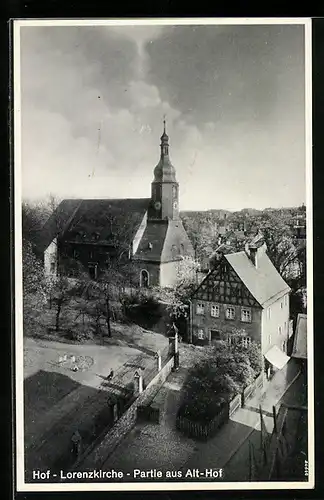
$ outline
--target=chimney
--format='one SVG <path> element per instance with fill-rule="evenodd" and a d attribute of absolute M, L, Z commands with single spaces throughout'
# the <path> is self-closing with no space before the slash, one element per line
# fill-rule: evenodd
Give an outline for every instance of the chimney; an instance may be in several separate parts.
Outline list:
<path fill-rule="evenodd" d="M 250 245 L 249 248 L 249 253 L 250 259 L 255 267 L 256 268 L 257 268 L 258 260 L 258 249 L 256 245 Z"/>

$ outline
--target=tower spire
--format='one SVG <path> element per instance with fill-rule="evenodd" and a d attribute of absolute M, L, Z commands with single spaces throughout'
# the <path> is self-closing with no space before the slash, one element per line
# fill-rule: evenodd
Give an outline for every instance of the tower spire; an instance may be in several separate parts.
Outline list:
<path fill-rule="evenodd" d="M 166 115 L 164 115 L 163 118 L 163 133 L 161 137 L 161 158 L 167 157 L 169 154 L 169 138 L 166 132 Z"/>

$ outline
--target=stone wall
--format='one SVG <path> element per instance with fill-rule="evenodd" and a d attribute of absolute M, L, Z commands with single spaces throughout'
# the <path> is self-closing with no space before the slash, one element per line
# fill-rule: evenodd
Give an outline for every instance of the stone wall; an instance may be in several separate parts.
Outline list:
<path fill-rule="evenodd" d="M 100 468 L 103 463 L 115 449 L 124 437 L 132 428 L 136 424 L 137 416 L 137 407 L 148 404 L 153 398 L 163 384 L 170 373 L 174 365 L 174 357 L 168 360 L 161 370 L 152 380 L 145 389 L 135 400 L 107 434 L 99 439 L 92 448 L 90 452 L 86 455 L 84 459 L 75 466 L 74 470 L 83 470 L 81 471 L 91 470 L 95 468 Z"/>

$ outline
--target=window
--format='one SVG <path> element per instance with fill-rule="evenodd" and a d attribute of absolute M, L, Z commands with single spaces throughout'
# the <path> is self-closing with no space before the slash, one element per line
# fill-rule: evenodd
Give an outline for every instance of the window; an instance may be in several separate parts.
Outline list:
<path fill-rule="evenodd" d="M 218 318 L 219 316 L 220 311 L 219 310 L 219 305 L 213 304 L 211 306 L 211 316 L 214 317 Z"/>
<path fill-rule="evenodd" d="M 92 260 L 93 258 L 93 252 L 91 249 L 89 252 L 89 259 Z"/>
<path fill-rule="evenodd" d="M 143 269 L 140 274 L 140 286 L 144 288 L 148 288 L 149 284 L 149 274 L 147 270 Z"/>
<path fill-rule="evenodd" d="M 96 280 L 97 278 L 97 265 L 90 265 L 88 269 L 89 269 L 89 274 L 91 279 Z"/>
<path fill-rule="evenodd" d="M 249 337 L 242 337 L 242 345 L 243 347 L 247 347 L 249 346 L 251 342 L 251 338 Z"/>
<path fill-rule="evenodd" d="M 267 316 L 269 320 L 271 317 L 271 309 L 269 306 L 267 310 Z"/>
<path fill-rule="evenodd" d="M 204 315 L 205 313 L 205 308 L 203 303 L 197 303 L 196 310 L 196 314 L 199 315 Z"/>
<path fill-rule="evenodd" d="M 241 321 L 244 322 L 251 322 L 251 309 L 247 308 L 242 308 L 241 311 Z"/>
<path fill-rule="evenodd" d="M 50 265 L 50 269 L 51 273 L 55 273 L 56 267 L 55 262 L 51 262 Z"/>
<path fill-rule="evenodd" d="M 287 306 L 288 300 L 288 296 L 286 295 L 285 294 L 284 301 L 285 306 Z"/>
<path fill-rule="evenodd" d="M 235 317 L 235 311 L 234 307 L 227 307 L 226 312 L 226 319 L 228 319 L 233 320 Z"/>
<path fill-rule="evenodd" d="M 271 344 L 272 338 L 271 339 L 271 334 L 269 334 L 268 337 L 268 344 Z"/>
<path fill-rule="evenodd" d="M 283 309 L 283 303 L 281 300 L 280 304 L 280 308 Z"/>
<path fill-rule="evenodd" d="M 212 341 L 221 340 L 221 338 L 220 331 L 212 330 L 210 330 L 210 340 Z"/>
<path fill-rule="evenodd" d="M 282 329 L 280 325 L 278 328 L 278 332 L 280 336 L 282 333 Z"/>
<path fill-rule="evenodd" d="M 198 338 L 199 340 L 203 340 L 204 338 L 204 330 L 202 329 L 198 329 Z"/>
<path fill-rule="evenodd" d="M 75 259 L 79 258 L 80 254 L 76 249 L 73 249 L 73 258 Z"/>

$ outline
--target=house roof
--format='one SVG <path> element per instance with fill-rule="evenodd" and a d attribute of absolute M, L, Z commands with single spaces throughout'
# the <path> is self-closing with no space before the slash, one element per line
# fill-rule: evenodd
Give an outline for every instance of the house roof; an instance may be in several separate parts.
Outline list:
<path fill-rule="evenodd" d="M 280 275 L 265 252 L 258 256 L 258 263 L 256 268 L 244 251 L 235 253 L 227 254 L 222 258 L 225 258 L 260 305 L 264 308 L 285 293 L 289 292 L 290 288 Z"/>
<path fill-rule="evenodd" d="M 63 200 L 47 222 L 44 227 L 44 233 L 42 237 L 43 243 L 43 249 L 44 251 L 57 234 L 59 234 L 69 241 L 90 242 L 111 244 L 114 239 L 119 240 L 122 238 L 126 241 L 130 243 L 133 239 L 140 225 L 147 210 L 150 199 L 95 199 L 73 200 Z M 59 221 L 59 226 L 57 230 L 57 221 Z"/>
<path fill-rule="evenodd" d="M 292 353 L 292 357 L 304 359 L 307 359 L 307 314 L 298 314 L 297 319 L 293 348 Z"/>

